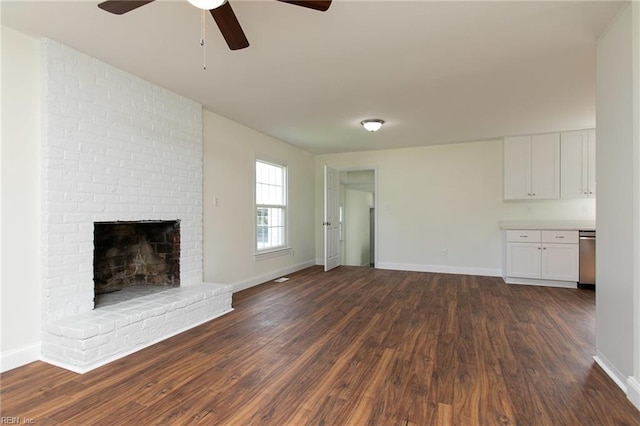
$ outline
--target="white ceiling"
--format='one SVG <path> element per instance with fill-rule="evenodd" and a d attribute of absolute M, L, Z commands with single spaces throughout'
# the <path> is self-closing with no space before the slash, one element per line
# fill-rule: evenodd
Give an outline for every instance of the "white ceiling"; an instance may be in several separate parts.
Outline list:
<path fill-rule="evenodd" d="M 271 0 L 229 0 L 252 46 L 240 51 L 229 51 L 210 14 L 206 16 L 206 70 L 202 69 L 203 53 L 199 43 L 201 12 L 185 1 L 158 0 L 122 16 L 109 14 L 96 7 L 98 1 L 1 1 L 2 24 L 31 35 L 49 37 L 198 102 L 207 109 L 269 135 L 317 154 L 426 145 L 488 139 L 507 135 L 595 127 L 595 44 L 622 6 L 624 2 L 486 1 L 404 1 L 334 0 L 329 10 L 323 13 Z M 387 123 L 380 132 L 366 133 L 358 123 L 364 118 L 383 118 Z"/>

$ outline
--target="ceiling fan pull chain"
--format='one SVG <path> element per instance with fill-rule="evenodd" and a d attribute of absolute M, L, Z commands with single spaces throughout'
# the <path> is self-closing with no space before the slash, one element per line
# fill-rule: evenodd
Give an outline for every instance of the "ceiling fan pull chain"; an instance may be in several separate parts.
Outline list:
<path fill-rule="evenodd" d="M 205 40 L 206 34 L 205 15 L 205 11 L 203 8 L 201 11 L 201 35 L 200 44 L 203 50 L 203 70 L 206 70 L 206 53 Z"/>

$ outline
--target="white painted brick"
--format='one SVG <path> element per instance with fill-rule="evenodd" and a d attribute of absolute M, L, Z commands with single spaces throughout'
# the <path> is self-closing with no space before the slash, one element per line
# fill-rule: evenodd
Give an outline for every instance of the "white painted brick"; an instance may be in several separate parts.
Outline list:
<path fill-rule="evenodd" d="M 50 40 L 43 43 L 43 62 L 47 76 L 45 88 L 45 128 L 44 132 L 42 187 L 47 195 L 43 200 L 42 270 L 43 320 L 48 323 L 80 313 L 92 312 L 93 306 L 92 279 L 93 221 L 162 219 L 167 220 L 181 219 L 181 234 L 185 247 L 181 254 L 181 284 L 187 287 L 201 282 L 202 272 L 202 118 L 200 105 Z M 125 338 L 114 337 L 114 342 L 137 341 L 135 320 L 142 321 L 146 314 L 128 316 L 118 314 L 117 318 L 109 318 L 115 329 L 126 327 Z M 79 353 L 70 347 L 67 356 L 84 362 L 93 356 L 104 356 L 104 344 L 94 353 Z M 180 298 L 164 307 L 152 309 L 155 316 L 165 315 L 168 310 L 178 311 L 185 306 Z M 59 350 L 55 356 L 63 357 Z M 109 342 L 108 347 L 118 347 Z"/>
<path fill-rule="evenodd" d="M 93 349 L 108 343 L 112 336 L 99 335 L 88 339 L 81 340 L 77 340 L 75 349 L 79 350 L 84 352 L 90 349 Z"/>
<path fill-rule="evenodd" d="M 156 304 L 155 306 L 148 310 L 153 316 L 160 316 L 165 313 L 167 312 L 167 306 L 164 304 Z"/>
<path fill-rule="evenodd" d="M 142 332 L 143 328 L 143 323 L 140 319 L 140 321 L 134 322 L 133 321 L 128 325 L 122 329 L 116 331 L 116 336 L 127 336 L 128 340 L 134 336 L 138 335 Z"/>
<path fill-rule="evenodd" d="M 63 263 L 65 268 L 67 272 L 74 272 L 79 270 L 79 265 L 86 261 L 92 262 L 92 258 L 90 254 L 79 253 L 79 254 L 63 255 Z"/>
<path fill-rule="evenodd" d="M 215 284 L 201 284 L 186 288 L 178 288 L 107 307 L 48 324 L 46 328 L 47 335 L 43 338 L 43 351 L 46 357 L 57 358 L 77 366 L 86 366 L 131 350 L 141 345 L 145 345 L 169 335 L 176 331 L 217 316 L 230 310 L 232 287 Z M 89 337 L 70 337 L 79 335 L 78 330 L 87 330 L 97 326 L 99 334 Z M 182 302 L 183 308 L 170 310 L 168 306 L 175 306 Z M 145 317 L 142 321 L 126 323 L 136 317 Z M 64 356 L 60 356 L 60 346 L 65 347 Z M 101 325 L 103 321 L 109 325 Z M 214 293 L 219 295 L 211 297 Z"/>
<path fill-rule="evenodd" d="M 186 306 L 186 302 L 184 300 L 180 299 L 180 300 L 171 303 L 171 308 L 174 310 L 180 310 L 180 309 L 185 307 Z"/>
<path fill-rule="evenodd" d="M 55 344 L 48 344 L 47 347 L 48 351 L 46 355 L 54 359 L 58 359 L 62 360 L 65 359 L 65 348 L 66 347 Z"/>
<path fill-rule="evenodd" d="M 90 322 L 94 324 L 98 327 L 99 334 L 103 335 L 113 331 L 114 329 L 115 331 L 116 322 L 113 320 L 105 318 L 96 318 L 90 321 Z"/>
<path fill-rule="evenodd" d="M 52 260 L 47 265 L 49 273 L 53 275 L 56 278 L 63 278 L 65 275 L 73 273 L 78 272 L 78 264 L 64 264 L 63 259 L 66 257 L 64 256 L 48 256 Z"/>
<path fill-rule="evenodd" d="M 55 323 L 48 326 L 47 331 L 53 334 L 77 339 L 86 339 L 92 337 L 97 336 L 99 332 L 98 327 L 92 324 L 79 321 L 60 320 Z"/>
<path fill-rule="evenodd" d="M 128 309 L 122 312 L 122 313 L 129 318 L 129 323 L 130 325 L 135 323 L 140 322 L 144 319 L 144 313 L 141 311 L 134 309 Z"/>
<path fill-rule="evenodd" d="M 78 365 L 82 365 L 93 360 L 97 358 L 99 354 L 99 348 L 92 348 L 85 350 L 81 351 L 75 350 L 72 351 L 73 355 L 71 356 L 75 356 L 78 361 L 77 362 Z"/>
<path fill-rule="evenodd" d="M 143 329 L 147 331 L 152 328 L 165 325 L 165 317 L 163 316 L 153 316 L 155 317 L 148 318 L 143 321 Z"/>
<path fill-rule="evenodd" d="M 66 285 L 58 285 L 50 289 L 47 296 L 54 298 L 63 297 L 76 294 L 78 293 L 78 285 Z"/>
<path fill-rule="evenodd" d="M 68 274 L 63 277 L 63 282 L 62 284 L 66 286 L 71 285 L 75 285 L 79 290 L 75 293 L 77 294 L 82 291 L 80 286 L 84 283 L 88 281 L 93 279 L 92 273 L 88 273 L 84 272 L 84 273 L 78 271 L 78 272 L 72 274 Z M 78 267 L 79 270 L 79 264 Z"/>

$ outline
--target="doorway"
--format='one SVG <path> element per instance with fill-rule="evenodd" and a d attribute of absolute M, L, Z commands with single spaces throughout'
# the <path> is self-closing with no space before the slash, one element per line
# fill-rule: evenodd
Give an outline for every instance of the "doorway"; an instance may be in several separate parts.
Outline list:
<path fill-rule="evenodd" d="M 349 266 L 370 266 L 375 267 L 376 225 L 376 175 L 374 169 L 349 169 L 340 171 L 340 242 L 341 264 Z"/>

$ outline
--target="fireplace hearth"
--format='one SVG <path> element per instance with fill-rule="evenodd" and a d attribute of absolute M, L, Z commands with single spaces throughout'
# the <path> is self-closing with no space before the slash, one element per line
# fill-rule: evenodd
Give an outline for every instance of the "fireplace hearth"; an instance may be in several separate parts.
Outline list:
<path fill-rule="evenodd" d="M 103 222 L 94 222 L 94 302 L 96 308 L 171 288 L 180 286 L 180 221 L 169 221 Z"/>

